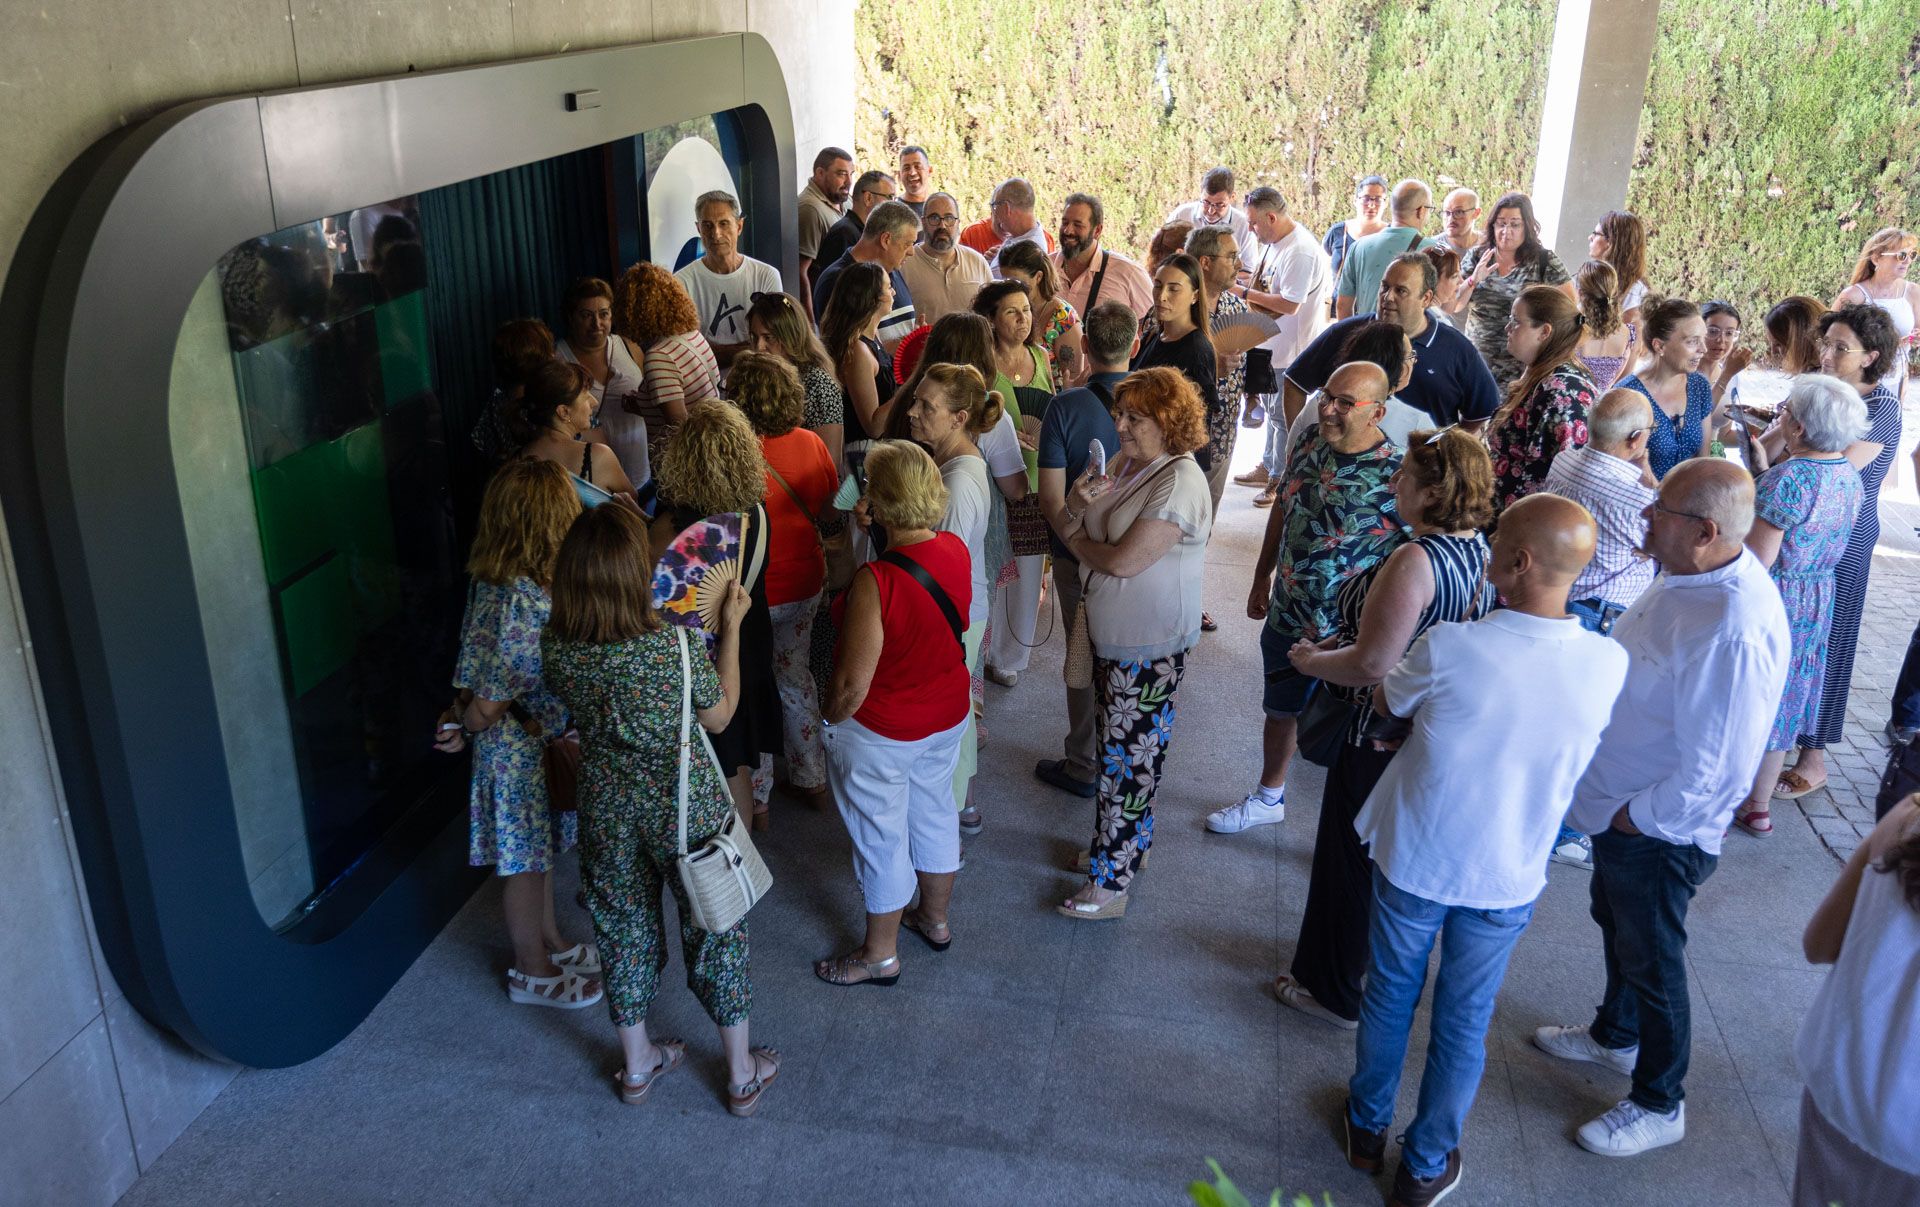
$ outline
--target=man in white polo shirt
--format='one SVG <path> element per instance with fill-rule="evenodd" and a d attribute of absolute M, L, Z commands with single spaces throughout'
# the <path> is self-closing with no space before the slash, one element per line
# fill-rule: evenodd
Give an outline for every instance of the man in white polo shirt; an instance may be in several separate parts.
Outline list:
<path fill-rule="evenodd" d="M 1647 512 L 1646 548 L 1662 572 L 1615 624 L 1611 635 L 1631 656 L 1631 670 L 1607 733 L 1574 794 L 1568 824 L 1593 836 L 1592 916 L 1601 929 L 1605 974 L 1603 999 L 1590 1026 L 1544 1026 L 1534 1032 L 1534 1045 L 1559 1058 L 1596 1063 L 1633 1078 L 1629 1097 L 1576 1131 L 1578 1144 L 1601 1155 L 1628 1156 L 1681 1140 L 1685 1132 L 1683 1082 L 1691 1055 L 1685 921 L 1691 898 L 1714 869 L 1734 808 L 1748 793 L 1784 688 L 1792 642 L 1780 593 L 1762 563 L 1742 544 L 1754 519 L 1755 486 L 1747 471 L 1731 461 L 1697 457 L 1671 469 Z"/>
<path fill-rule="evenodd" d="M 755 293 L 779 292 L 783 287 L 777 270 L 770 265 L 746 256 L 737 250 L 743 226 L 737 198 L 724 190 L 713 190 L 695 200 L 696 222 L 704 253 L 702 258 L 683 267 L 674 275 L 687 290 L 700 317 L 701 330 L 722 369 L 750 343 L 746 312 Z"/>
<path fill-rule="evenodd" d="M 1411 719 L 1411 730 L 1354 823 L 1375 864 L 1369 961 L 1356 1038 L 1356 1061 L 1344 1123 L 1350 1164 L 1374 1172 L 1382 1163 L 1414 1016 L 1436 943 L 1442 946 L 1418 1110 L 1406 1132 L 1392 1202 L 1427 1205 L 1451 1191 L 1461 1175 L 1460 1138 L 1484 1069 L 1486 1032 L 1508 959 L 1546 882 L 1547 855 L 1577 783 L 1601 738 L 1628 671 L 1627 651 L 1587 629 L 1567 611 L 1568 589 L 1592 556 L 1597 529 L 1584 507 L 1556 495 L 1536 493 L 1504 511 L 1492 542 L 1487 578 L 1508 605 L 1476 622 L 1437 624 L 1416 641 L 1374 694 L 1374 710 L 1384 717 Z"/>

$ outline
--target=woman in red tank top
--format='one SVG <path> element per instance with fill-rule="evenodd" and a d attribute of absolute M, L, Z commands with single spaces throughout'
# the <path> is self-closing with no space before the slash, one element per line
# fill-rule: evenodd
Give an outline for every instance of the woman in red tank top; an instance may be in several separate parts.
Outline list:
<path fill-rule="evenodd" d="M 886 555 L 862 569 L 833 608 L 839 642 L 834 673 L 822 711 L 829 782 L 848 829 L 867 914 L 866 940 L 853 953 L 815 964 L 816 976 L 835 985 L 893 985 L 899 977 L 898 932 L 903 923 L 940 952 L 951 943 L 946 916 L 961 847 L 950 785 L 970 707 L 962 639 L 971 597 L 971 563 L 965 543 L 951 534 L 931 531 L 946 509 L 946 489 L 928 453 L 908 441 L 876 441 L 866 459 L 867 488 L 854 513 L 857 521 L 885 539 Z M 904 914 L 917 889 L 921 905 L 910 915 Z"/>

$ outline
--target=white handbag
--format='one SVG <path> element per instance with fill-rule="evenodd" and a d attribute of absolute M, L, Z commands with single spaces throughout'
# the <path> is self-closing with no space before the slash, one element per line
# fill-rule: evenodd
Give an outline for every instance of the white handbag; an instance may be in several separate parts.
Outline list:
<path fill-rule="evenodd" d="M 705 729 L 695 722 L 691 690 L 691 668 L 687 628 L 676 626 L 682 671 L 683 691 L 679 754 L 678 795 L 677 867 L 688 901 L 692 924 L 703 931 L 720 932 L 732 929 L 770 888 L 773 879 L 750 839 L 737 810 L 729 803 L 720 832 L 690 854 L 687 839 L 691 752 L 694 732 L 723 784 L 726 780 Z"/>

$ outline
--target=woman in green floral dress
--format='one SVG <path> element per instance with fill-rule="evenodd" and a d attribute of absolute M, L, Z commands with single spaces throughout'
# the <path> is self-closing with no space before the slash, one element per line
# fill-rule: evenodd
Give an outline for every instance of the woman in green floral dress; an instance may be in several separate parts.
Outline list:
<path fill-rule="evenodd" d="M 718 1028 L 729 1065 L 729 1110 L 750 1115 L 779 1067 L 777 1052 L 748 1046 L 748 939 L 745 919 L 722 933 L 695 928 L 676 864 L 680 848 L 678 796 L 682 707 L 682 631 L 664 625 L 650 604 L 651 561 L 644 522 L 631 509 L 604 506 L 584 514 L 561 546 L 554 573 L 552 614 L 542 643 L 547 685 L 567 706 L 581 735 L 580 829 L 583 883 L 594 925 L 609 1005 L 626 1060 L 616 1079 L 623 1101 L 644 1102 L 657 1078 L 681 1064 L 687 1048 L 679 1039 L 650 1040 L 645 1024 L 667 956 L 660 890 L 672 891 L 681 918 L 680 937 L 689 986 Z M 698 723 L 711 733 L 724 729 L 741 695 L 739 629 L 752 601 L 737 583 L 729 585 L 712 662 L 699 641 L 691 642 L 691 701 Z M 727 822 L 731 799 L 710 758 L 696 745 L 688 757 L 687 850 L 698 849 Z"/>

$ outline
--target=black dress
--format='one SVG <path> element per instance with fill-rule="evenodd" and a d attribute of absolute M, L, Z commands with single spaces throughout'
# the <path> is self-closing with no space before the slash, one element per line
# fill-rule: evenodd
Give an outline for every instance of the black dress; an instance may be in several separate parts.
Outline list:
<path fill-rule="evenodd" d="M 729 777 L 741 768 L 758 768 L 761 754 L 778 755 L 783 751 L 782 715 L 773 668 L 773 633 L 767 596 L 765 567 L 770 559 L 767 515 L 763 504 L 749 513 L 745 546 L 740 557 L 742 566 L 752 565 L 758 544 L 761 571 L 750 590 L 752 603 L 741 624 L 738 653 L 742 696 L 726 728 L 710 737 L 723 772 Z M 705 518 L 701 513 L 683 506 L 675 506 L 670 514 L 677 529 L 683 529 Z"/>
<path fill-rule="evenodd" d="M 1142 346 L 1129 367 L 1132 371 L 1163 366 L 1177 369 L 1194 384 L 1200 395 L 1206 416 L 1213 416 L 1219 405 L 1216 354 L 1204 328 L 1196 328 L 1187 335 L 1176 340 L 1164 340 L 1156 330 Z M 1192 453 L 1202 470 L 1211 468 L 1210 448 L 1204 443 Z"/>

